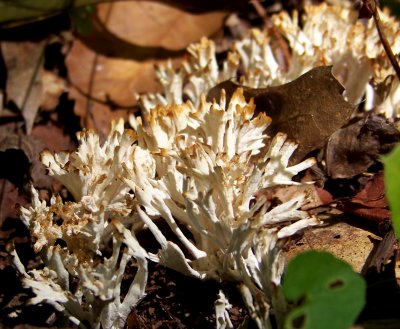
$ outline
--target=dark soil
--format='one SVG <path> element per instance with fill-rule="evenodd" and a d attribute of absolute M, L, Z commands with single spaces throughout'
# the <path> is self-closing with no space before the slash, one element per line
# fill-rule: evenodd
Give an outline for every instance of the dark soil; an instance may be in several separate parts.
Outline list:
<path fill-rule="evenodd" d="M 230 316 L 232 323 L 237 327 L 246 320 L 247 312 L 235 285 L 230 283 L 218 283 L 214 281 L 202 281 L 188 277 L 155 263 L 150 263 L 148 285 L 146 289 L 146 295 L 128 317 L 126 328 L 132 329 L 157 328 L 215 328 L 215 312 L 214 305 L 218 292 L 222 289 L 232 305 Z M 25 290 L 21 285 L 20 276 L 10 264 L 6 246 L 12 240 L 6 239 L 0 243 L 0 323 L 10 327 L 25 324 L 43 327 L 61 327 L 67 325 L 61 314 L 57 314 L 50 305 L 39 305 L 35 306 L 27 304 L 28 299 L 33 296 L 29 290 Z M 8 228 L 8 236 L 13 239 L 19 254 L 23 256 L 21 260 L 31 268 L 36 268 L 40 265 L 38 257 L 33 253 L 26 229 L 20 226 L 19 220 L 10 220 L 4 226 Z M 135 266 L 131 263 L 127 267 L 122 286 L 122 294 L 126 292 L 136 272 Z M 248 328 L 256 328 L 250 323 Z"/>

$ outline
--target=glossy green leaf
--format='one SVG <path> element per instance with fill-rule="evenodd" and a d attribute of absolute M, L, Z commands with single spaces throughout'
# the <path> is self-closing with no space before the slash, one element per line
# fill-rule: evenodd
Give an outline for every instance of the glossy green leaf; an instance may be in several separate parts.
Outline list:
<path fill-rule="evenodd" d="M 283 280 L 283 288 L 286 299 L 295 305 L 285 318 L 285 329 L 348 329 L 355 321 L 362 309 L 365 303 L 365 292 L 366 288 L 365 283 L 361 276 L 353 271 L 350 265 L 336 258 L 328 252 L 322 252 L 310 251 L 297 255 L 288 265 Z"/>
<path fill-rule="evenodd" d="M 386 196 L 388 200 L 392 215 L 392 224 L 395 231 L 397 237 L 400 238 L 400 145 L 397 145 L 388 156 L 383 157 L 384 169 L 384 176 L 385 180 Z"/>

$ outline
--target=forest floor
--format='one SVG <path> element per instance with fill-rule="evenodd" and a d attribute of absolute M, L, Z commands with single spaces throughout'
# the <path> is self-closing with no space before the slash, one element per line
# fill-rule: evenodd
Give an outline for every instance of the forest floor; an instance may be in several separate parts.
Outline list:
<path fill-rule="evenodd" d="M 0 326 L 12 328 L 59 327 L 65 324 L 52 307 L 46 305 L 34 306 L 26 303 L 33 293 L 22 288 L 20 277 L 10 263 L 9 244 L 14 243 L 23 263 L 30 269 L 40 266 L 39 258 L 33 251 L 29 233 L 16 214 L 15 205 L 29 206 L 30 202 L 30 182 L 40 191 L 41 197 L 48 200 L 53 191 L 67 196 L 67 192 L 58 182 L 47 175 L 38 155 L 45 149 L 55 152 L 63 150 L 73 151 L 77 145 L 76 133 L 84 128 L 92 128 L 104 136 L 108 133 L 111 120 L 120 117 L 127 119 L 129 114 L 141 112 L 135 98 L 135 93 L 154 92 L 160 89 L 155 80 L 154 65 L 164 63 L 170 57 L 175 67 L 187 56 L 184 50 L 187 45 L 206 35 L 216 42 L 218 55 L 223 58 L 233 41 L 244 36 L 251 27 L 263 28 L 267 24 L 264 15 L 283 10 L 303 10 L 299 1 L 286 1 L 260 5 L 256 0 L 253 5 L 244 1 L 220 2 L 227 8 L 201 7 L 183 11 L 179 4 L 171 7 L 166 4 L 150 2 L 106 3 L 99 5 L 97 15 L 88 10 L 86 20 L 92 20 L 91 26 L 67 13 L 30 23 L 0 29 L 0 305 Z M 390 214 L 385 197 L 382 164 L 377 160 L 368 166 L 367 172 L 344 179 L 326 179 L 324 186 L 314 191 L 321 198 L 328 197 L 311 211 L 324 220 L 324 226 L 308 230 L 292 239 L 285 249 L 288 260 L 303 250 L 327 250 L 348 262 L 365 277 L 368 286 L 366 306 L 358 321 L 365 328 L 400 328 L 400 292 L 398 281 L 400 274 L 396 241 L 390 223 Z M 133 311 L 127 320 L 127 328 L 214 328 L 216 319 L 214 305 L 217 293 L 223 286 L 233 307 L 229 311 L 234 327 L 238 327 L 249 315 L 234 283 L 202 282 L 185 276 L 157 264 L 151 264 L 146 296 Z M 364 115 L 363 120 L 383 128 L 378 132 L 385 142 L 384 152 L 388 152 L 400 138 L 396 127 L 377 116 Z M 135 265 L 131 263 L 124 277 L 126 287 L 135 273 Z M 345 144 L 353 136 L 343 135 L 337 144 Z M 139 241 L 150 244 L 148 236 L 139 236 Z M 195 15 L 187 11 L 202 12 Z M 256 325 L 250 321 L 249 329 Z M 129 35 L 122 34 L 129 29 Z"/>

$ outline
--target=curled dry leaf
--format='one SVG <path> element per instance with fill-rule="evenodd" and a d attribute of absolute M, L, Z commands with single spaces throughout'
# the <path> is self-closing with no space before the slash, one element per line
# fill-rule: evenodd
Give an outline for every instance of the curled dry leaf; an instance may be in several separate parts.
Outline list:
<path fill-rule="evenodd" d="M 1 47 L 7 71 L 7 82 L 6 89 L 7 99 L 14 102 L 16 106 L 20 109 L 24 118 L 26 125 L 26 129 L 29 134 L 33 125 L 36 115 L 41 103 L 42 89 L 41 76 L 43 69 L 43 55 L 45 43 L 43 42 L 23 42 L 19 43 L 11 42 L 2 42 Z"/>
<path fill-rule="evenodd" d="M 25 121 L 27 134 L 30 134 L 39 109 L 53 110 L 58 104 L 60 96 L 65 89 L 65 81 L 51 73 L 43 69 L 44 51 L 47 41 L 35 42 L 26 42 L 2 42 L 1 47 L 7 71 L 6 93 L 8 101 L 13 101 L 20 110 Z"/>
<path fill-rule="evenodd" d="M 331 135 L 327 144 L 325 157 L 327 172 L 330 177 L 335 178 L 349 178 L 367 171 L 370 166 L 377 162 L 380 155 L 389 152 L 400 139 L 400 133 L 393 123 L 382 117 L 373 113 L 367 113 L 364 117 L 349 125 L 338 130 Z"/>
<path fill-rule="evenodd" d="M 338 208 L 343 211 L 357 216 L 368 221 L 372 221 L 381 224 L 390 218 L 390 213 L 385 195 L 384 179 L 382 171 L 373 177 L 365 186 L 362 190 L 349 200 L 345 200 L 338 202 Z"/>
<path fill-rule="evenodd" d="M 244 94 L 247 99 L 254 98 L 257 112 L 263 112 L 272 118 L 272 123 L 268 128 L 267 132 L 272 135 L 278 132 L 285 132 L 289 138 L 296 140 L 299 146 L 291 160 L 297 162 L 304 158 L 309 152 L 322 147 L 329 136 L 347 122 L 354 109 L 352 105 L 345 101 L 342 95 L 345 88 L 333 77 L 330 66 L 315 68 L 304 74 L 292 82 L 279 86 L 267 88 L 253 88 L 245 87 L 231 81 L 224 81 L 212 89 L 208 94 L 209 99 L 217 97 L 223 88 L 226 92 L 228 97 L 240 86 L 244 89 Z"/>
<path fill-rule="evenodd" d="M 367 274 L 367 275 L 374 271 L 378 273 L 382 273 L 385 269 L 386 266 L 390 266 L 391 260 L 394 260 L 393 255 L 395 259 L 397 256 L 398 245 L 396 236 L 394 230 L 389 230 L 391 231 L 386 232 L 383 237 L 371 254 L 364 267 L 363 272 Z"/>

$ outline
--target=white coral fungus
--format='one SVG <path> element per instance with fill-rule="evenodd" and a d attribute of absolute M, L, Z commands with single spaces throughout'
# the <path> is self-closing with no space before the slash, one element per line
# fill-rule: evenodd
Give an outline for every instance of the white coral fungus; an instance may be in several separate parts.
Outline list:
<path fill-rule="evenodd" d="M 394 71 L 382 46 L 373 20 L 365 21 L 357 19 L 359 12 L 349 7 L 323 4 L 305 6 L 304 15 L 300 17 L 296 10 L 291 16 L 285 11 L 271 17 L 272 30 L 279 33 L 265 33 L 255 29 L 251 30 L 248 38 L 237 41 L 219 71 L 215 54 L 215 46 L 213 42 L 205 38 L 199 43 L 188 47 L 192 57 L 179 71 L 175 72 L 170 65 L 158 67 L 157 74 L 163 88 L 163 94 L 151 95 L 147 94 L 139 97 L 146 114 L 158 104 L 182 104 L 187 97 L 197 106 L 200 102 L 200 95 L 207 92 L 218 83 L 231 78 L 249 87 L 258 88 L 279 85 L 289 82 L 317 66 L 332 65 L 334 74 L 344 86 L 346 99 L 353 103 L 363 103 L 366 110 L 374 109 L 390 118 L 400 116 L 400 87 Z M 386 10 L 380 13 L 385 34 L 395 54 L 400 53 L 400 23 L 390 16 Z M 282 35 L 281 39 L 276 40 L 276 35 Z M 280 45 L 285 44 L 288 48 Z"/>
<path fill-rule="evenodd" d="M 49 206 L 39 200 L 37 192 L 33 189 L 32 206 L 28 209 L 20 208 L 21 216 L 35 240 L 34 249 L 40 253 L 46 267 L 42 270 L 24 271 L 24 283 L 34 291 L 36 296 L 31 303 L 47 302 L 68 314 L 72 321 L 92 327 L 122 328 L 131 308 L 143 297 L 147 278 L 147 259 L 157 261 L 182 273 L 196 277 L 243 282 L 252 294 L 262 295 L 266 304 L 274 301 L 270 294 L 274 285 L 279 285 L 283 264 L 278 240 L 319 222 L 300 209 L 306 196 L 302 195 L 275 207 L 265 197 L 256 197 L 258 190 L 272 186 L 297 184 L 291 177 L 315 163 L 312 159 L 288 167 L 288 161 L 296 146 L 281 133 L 271 139 L 263 133 L 271 120 L 264 114 L 254 117 L 254 104 L 246 102 L 239 88 L 227 105 L 223 95 L 220 102 L 207 102 L 204 97 L 197 108 L 190 102 L 180 105 L 159 106 L 151 110 L 144 125 L 139 117 L 134 123 L 136 131 L 123 130 L 123 122 L 113 125 L 111 132 L 104 144 L 100 145 L 98 136 L 90 131 L 79 134 L 80 145 L 76 152 L 52 154 L 45 152 L 41 158 L 50 173 L 64 183 L 75 197 L 75 201 L 64 203 L 59 196 L 53 196 Z M 140 246 L 134 232 L 141 227 L 150 230 L 160 245 L 159 253 L 155 254 L 148 253 Z M 132 257 L 137 261 L 138 271 L 124 300 L 120 302 L 120 285 L 126 265 Z M 176 238 L 167 238 L 162 221 L 166 222 Z M 70 280 L 78 282 L 77 286 L 71 287 Z M 21 269 L 16 253 L 16 265 Z"/>
<path fill-rule="evenodd" d="M 147 281 L 147 253 L 136 241 L 132 232 L 126 240 L 126 234 L 117 234 L 113 220 L 117 222 L 126 220 L 131 212 L 131 204 L 134 197 L 119 176 L 123 162 L 128 168 L 133 165 L 130 157 L 134 151 L 135 134 L 131 131 L 124 131 L 122 121 L 113 126 L 106 142 L 100 147 L 98 135 L 91 131 L 86 131 L 78 134 L 80 145 L 77 151 L 69 153 L 60 153 L 53 155 L 48 152 L 43 153 L 42 162 L 48 167 L 49 173 L 62 181 L 75 198 L 74 202 L 63 202 L 59 196 L 53 196 L 49 206 L 40 201 L 36 190 L 32 188 L 32 205 L 28 209 L 20 208 L 21 217 L 35 239 L 34 250 L 40 253 L 45 266 L 43 270 L 24 271 L 15 251 L 15 262 L 25 276 L 24 285 L 31 288 L 36 295 L 30 302 L 34 304 L 44 302 L 53 305 L 57 310 L 65 312 L 73 323 L 77 323 L 80 327 L 99 328 L 101 323 L 103 328 L 123 328 L 127 317 L 132 309 L 144 295 L 144 291 Z M 137 259 L 138 271 L 125 297 L 121 300 L 121 282 L 127 263 L 132 259 Z M 116 224 L 119 231 L 125 231 Z"/>
<path fill-rule="evenodd" d="M 310 159 L 293 166 L 287 166 L 290 156 L 297 146 L 286 139 L 285 134 L 278 134 L 272 139 L 263 134 L 271 119 L 261 113 L 254 118 L 254 105 L 245 101 L 242 90 L 238 88 L 227 105 L 223 94 L 219 103 L 202 100 L 197 109 L 189 102 L 182 105 L 158 106 L 149 112 L 148 121 L 143 126 L 140 119 L 133 123 L 139 137 L 139 144 L 148 150 L 147 170 L 140 168 L 126 169 L 127 177 L 124 182 L 133 189 L 138 203 L 136 209 L 139 217 L 153 234 L 161 246 L 158 254 L 150 256 L 165 265 L 183 273 L 197 277 L 244 282 L 251 294 L 256 295 L 267 305 L 278 300 L 274 287 L 279 285 L 283 267 L 278 240 L 291 235 L 308 226 L 317 224 L 318 220 L 299 209 L 305 201 L 305 196 L 300 194 L 296 198 L 275 207 L 263 197 L 255 198 L 259 190 L 275 186 L 297 184 L 291 177 L 314 164 L 314 160 Z M 165 221 L 176 236 L 176 240 L 167 240 L 160 221 Z M 268 322 L 268 313 L 259 316 Z M 152 172 L 149 178 L 142 174 Z M 270 147 L 265 147 L 267 140 Z"/>
<path fill-rule="evenodd" d="M 182 106 L 158 107 L 150 112 L 150 120 L 144 128 L 140 123 L 136 124 L 141 143 L 148 151 L 147 169 L 140 168 L 126 169 L 127 175 L 125 181 L 134 191 L 138 204 L 136 208 L 138 215 L 153 233 L 160 244 L 161 250 L 157 256 L 162 263 L 179 271 L 201 278 L 229 279 L 238 280 L 244 275 L 238 266 L 235 254 L 246 239 L 251 240 L 257 231 L 265 227 L 276 227 L 285 226 L 285 231 L 277 230 L 276 234 L 283 237 L 294 233 L 304 223 L 310 224 L 308 214 L 298 210 L 303 201 L 303 195 L 291 201 L 270 209 L 271 204 L 265 199 L 255 200 L 255 194 L 261 189 L 279 185 L 298 184 L 292 181 L 292 176 L 314 164 L 311 159 L 291 167 L 287 166 L 289 158 L 296 147 L 293 143 L 285 141 L 285 135 L 279 134 L 272 139 L 268 150 L 264 150 L 266 136 L 263 132 L 271 120 L 262 113 L 253 119 L 254 105 L 245 101 L 240 89 L 233 94 L 228 106 L 223 97 L 220 103 L 209 103 L 203 99 L 197 110 L 189 103 Z M 166 239 L 157 225 L 160 219 L 165 220 L 184 248 Z M 251 253 L 252 243 L 239 254 L 245 259 L 256 257 Z M 152 171 L 154 175 L 146 177 L 143 173 Z M 190 231 L 190 235 L 184 234 L 182 227 Z M 291 223 L 298 220 L 296 225 Z"/>

